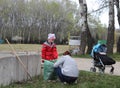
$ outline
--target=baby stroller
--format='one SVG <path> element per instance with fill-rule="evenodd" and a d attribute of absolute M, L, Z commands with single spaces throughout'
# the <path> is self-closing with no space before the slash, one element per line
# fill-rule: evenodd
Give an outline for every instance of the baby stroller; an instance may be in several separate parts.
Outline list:
<path fill-rule="evenodd" d="M 104 73 L 105 69 L 106 66 L 110 66 L 111 67 L 110 72 L 112 75 L 114 71 L 114 67 L 112 65 L 116 63 L 113 59 L 107 56 L 106 53 L 107 49 L 105 44 L 98 44 L 94 46 L 92 50 L 91 55 L 93 59 L 93 67 L 90 68 L 90 71 L 95 72 L 96 72 L 96 66 L 98 68 L 100 73 Z"/>

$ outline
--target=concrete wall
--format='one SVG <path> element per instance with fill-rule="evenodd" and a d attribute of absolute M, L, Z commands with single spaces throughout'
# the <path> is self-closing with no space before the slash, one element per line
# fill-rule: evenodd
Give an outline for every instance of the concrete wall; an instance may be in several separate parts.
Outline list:
<path fill-rule="evenodd" d="M 7 85 L 13 82 L 23 81 L 24 80 L 28 80 L 29 78 L 29 77 L 26 72 L 25 70 L 16 57 L 12 55 L 13 56 L 9 56 L 0 58 L 0 85 Z M 40 60 L 41 60 L 39 55 L 35 54 L 33 55 L 21 55 L 19 56 L 22 61 L 26 67 L 31 77 L 35 76 L 40 75 L 40 67 L 41 69 L 40 64 Z"/>

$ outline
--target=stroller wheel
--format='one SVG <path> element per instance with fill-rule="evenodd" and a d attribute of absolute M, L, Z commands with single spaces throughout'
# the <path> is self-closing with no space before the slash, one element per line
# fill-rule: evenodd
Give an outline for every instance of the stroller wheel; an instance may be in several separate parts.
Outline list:
<path fill-rule="evenodd" d="M 95 67 L 91 67 L 90 70 L 92 72 L 96 72 L 96 68 Z"/>
<path fill-rule="evenodd" d="M 113 74 L 114 72 L 114 68 L 115 67 L 111 66 L 110 74 Z"/>
<path fill-rule="evenodd" d="M 100 69 L 99 67 L 99 71 L 100 73 L 104 73 L 105 69 L 105 67 L 101 67 Z"/>

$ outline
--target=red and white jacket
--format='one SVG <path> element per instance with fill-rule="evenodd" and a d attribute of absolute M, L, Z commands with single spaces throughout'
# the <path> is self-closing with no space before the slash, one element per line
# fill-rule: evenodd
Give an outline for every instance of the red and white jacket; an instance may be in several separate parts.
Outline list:
<path fill-rule="evenodd" d="M 55 43 L 49 44 L 47 41 L 43 43 L 42 46 L 42 50 L 41 55 L 42 53 L 41 57 L 42 55 L 42 59 L 49 60 L 54 60 L 58 58 L 58 54 L 57 50 L 56 45 Z"/>

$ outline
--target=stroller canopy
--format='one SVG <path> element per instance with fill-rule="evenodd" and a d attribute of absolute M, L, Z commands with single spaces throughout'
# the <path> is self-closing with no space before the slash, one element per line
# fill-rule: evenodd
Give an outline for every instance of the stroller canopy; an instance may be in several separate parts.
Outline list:
<path fill-rule="evenodd" d="M 107 49 L 106 45 L 104 44 L 98 44 L 100 43 L 97 44 L 94 46 L 93 47 L 91 54 L 92 57 L 94 57 L 94 53 L 97 53 L 102 52 L 106 53 Z"/>

